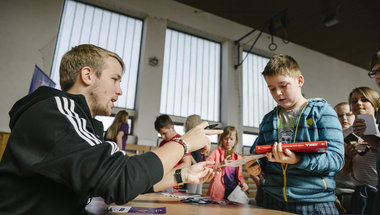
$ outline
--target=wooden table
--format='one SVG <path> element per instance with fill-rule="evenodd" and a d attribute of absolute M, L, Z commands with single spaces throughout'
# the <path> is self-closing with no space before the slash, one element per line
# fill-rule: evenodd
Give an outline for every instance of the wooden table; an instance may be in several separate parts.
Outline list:
<path fill-rule="evenodd" d="M 135 199 L 123 206 L 130 207 L 142 207 L 157 208 L 166 207 L 166 215 L 176 215 L 180 214 L 193 215 L 274 215 L 291 214 L 289 213 L 275 210 L 271 210 L 258 207 L 253 205 L 244 204 L 221 206 L 223 205 L 209 204 L 201 204 L 183 203 L 180 198 L 171 197 L 162 195 L 159 193 L 152 193 L 148 194 L 140 195 Z M 123 214 L 121 213 L 110 212 L 112 213 L 102 213 L 105 215 L 110 215 Z M 132 213 L 122 213 L 128 215 Z M 139 215 L 143 215 L 145 214 L 139 213 Z"/>

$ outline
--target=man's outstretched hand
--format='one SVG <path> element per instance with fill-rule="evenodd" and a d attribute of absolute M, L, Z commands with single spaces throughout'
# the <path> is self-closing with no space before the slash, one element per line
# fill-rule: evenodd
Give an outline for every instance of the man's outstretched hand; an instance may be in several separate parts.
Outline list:
<path fill-rule="evenodd" d="M 212 165 L 216 162 L 212 161 L 203 161 L 205 162 L 200 162 L 189 167 L 185 168 L 182 169 L 182 178 L 184 182 L 184 183 L 199 184 L 209 181 L 216 175 L 214 171 L 211 167 L 207 167 Z"/>

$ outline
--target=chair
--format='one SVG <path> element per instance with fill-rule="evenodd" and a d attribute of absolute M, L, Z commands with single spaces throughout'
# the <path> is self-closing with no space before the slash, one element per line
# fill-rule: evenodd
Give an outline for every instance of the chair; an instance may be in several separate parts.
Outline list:
<path fill-rule="evenodd" d="M 128 155 L 133 156 L 131 155 L 136 155 L 145 153 L 146 152 L 151 151 L 151 146 L 142 145 L 132 144 L 127 144 L 125 148 L 126 151 Z"/>
<path fill-rule="evenodd" d="M 10 134 L 11 133 L 4 132 L 0 132 L 0 162 L 1 160 L 1 159 L 5 150 Z"/>

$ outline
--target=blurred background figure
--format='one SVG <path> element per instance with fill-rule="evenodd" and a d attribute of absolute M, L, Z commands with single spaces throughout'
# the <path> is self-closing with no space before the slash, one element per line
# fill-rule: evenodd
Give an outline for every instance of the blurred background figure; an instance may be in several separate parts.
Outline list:
<path fill-rule="evenodd" d="M 351 198 L 355 187 L 352 181 L 352 177 L 348 174 L 346 175 L 341 172 L 337 172 L 335 176 L 336 186 L 336 192 L 337 200 L 335 201 L 335 205 L 340 213 L 344 214 L 348 212 L 350 208 L 351 202 Z M 343 133 L 352 126 L 355 120 L 355 115 L 351 112 L 349 102 L 342 102 L 337 104 L 334 108 L 337 114 L 340 123 L 342 127 Z M 350 144 L 350 140 L 347 138 L 345 138 L 345 145 Z M 349 162 L 345 156 L 346 163 Z"/>
<path fill-rule="evenodd" d="M 202 118 L 198 115 L 191 115 L 186 118 L 185 125 L 184 129 L 185 133 L 192 129 L 194 127 L 202 122 L 201 119 Z M 204 157 L 201 153 L 202 148 L 198 150 L 191 153 L 191 165 L 204 161 Z M 202 194 L 202 184 L 188 184 L 186 185 L 187 191 L 188 193 L 201 194 Z"/>
<path fill-rule="evenodd" d="M 117 113 L 113 122 L 111 126 L 109 127 L 105 133 L 104 138 L 105 141 L 112 141 L 116 142 L 120 149 L 121 150 L 125 150 L 129 132 L 128 117 L 129 117 L 128 112 L 124 110 L 122 110 Z"/>
<path fill-rule="evenodd" d="M 340 102 L 342 103 L 337 104 L 334 108 L 337 113 L 339 121 L 342 126 L 342 129 L 343 131 L 347 129 L 352 126 L 355 120 L 355 115 L 351 112 L 349 103 L 347 102 Z"/>
<path fill-rule="evenodd" d="M 351 142 L 345 145 L 345 164 L 341 172 L 347 174 L 347 173 L 351 175 L 355 186 L 355 191 L 352 196 L 350 209 L 347 213 L 360 214 L 371 214 L 372 210 L 373 204 L 379 204 L 374 202 L 376 193 L 377 177 L 376 165 L 377 153 L 377 149 L 360 140 L 357 142 Z M 371 115 L 374 122 L 377 114 L 377 110 L 380 106 L 379 95 L 376 91 L 368 87 L 359 87 L 354 89 L 353 89 L 349 96 L 349 101 L 352 113 L 354 114 L 356 119 L 353 124 L 353 128 L 354 134 L 366 140 L 364 133 L 366 125 L 363 119 L 358 118 L 358 115 L 365 114 Z"/>
<path fill-rule="evenodd" d="M 160 142 L 159 147 L 163 146 L 169 142 L 174 141 L 176 141 L 176 139 L 181 137 L 181 135 L 177 133 L 174 127 L 174 123 L 170 117 L 169 115 L 163 114 L 156 118 L 155 123 L 154 121 L 154 126 L 156 130 L 163 140 Z M 175 169 L 180 169 L 184 168 L 192 166 L 191 165 L 191 158 L 190 153 L 188 153 L 172 168 Z M 174 190 L 181 190 L 181 192 L 185 192 L 186 187 L 185 183 L 181 185 L 177 185 L 172 188 L 169 188 L 163 191 L 164 192 L 171 193 L 176 191 Z"/>

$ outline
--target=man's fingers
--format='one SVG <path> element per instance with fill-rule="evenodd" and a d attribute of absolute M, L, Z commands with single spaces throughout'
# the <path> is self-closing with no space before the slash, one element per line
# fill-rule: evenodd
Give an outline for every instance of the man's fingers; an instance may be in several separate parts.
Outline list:
<path fill-rule="evenodd" d="M 195 127 L 199 127 L 203 129 L 209 125 L 207 121 L 204 121 L 197 126 Z"/>
<path fill-rule="evenodd" d="M 222 134 L 223 132 L 223 130 L 219 129 L 213 129 L 209 130 L 204 130 L 206 135 L 211 135 Z"/>
<path fill-rule="evenodd" d="M 219 129 L 205 129 L 208 125 L 209 126 L 208 122 L 207 121 L 203 121 L 202 123 L 197 126 L 198 127 L 202 128 L 202 130 L 203 128 L 206 135 L 214 135 L 223 133 L 223 130 Z"/>
<path fill-rule="evenodd" d="M 204 178 L 204 181 L 207 182 L 211 181 L 211 179 L 215 176 L 215 172 L 212 172 Z"/>
<path fill-rule="evenodd" d="M 215 164 L 215 161 L 205 161 L 198 163 L 201 164 L 203 166 L 207 166 Z"/>
<path fill-rule="evenodd" d="M 211 144 L 209 140 L 201 151 L 201 154 L 208 154 L 210 150 L 211 146 Z"/>

